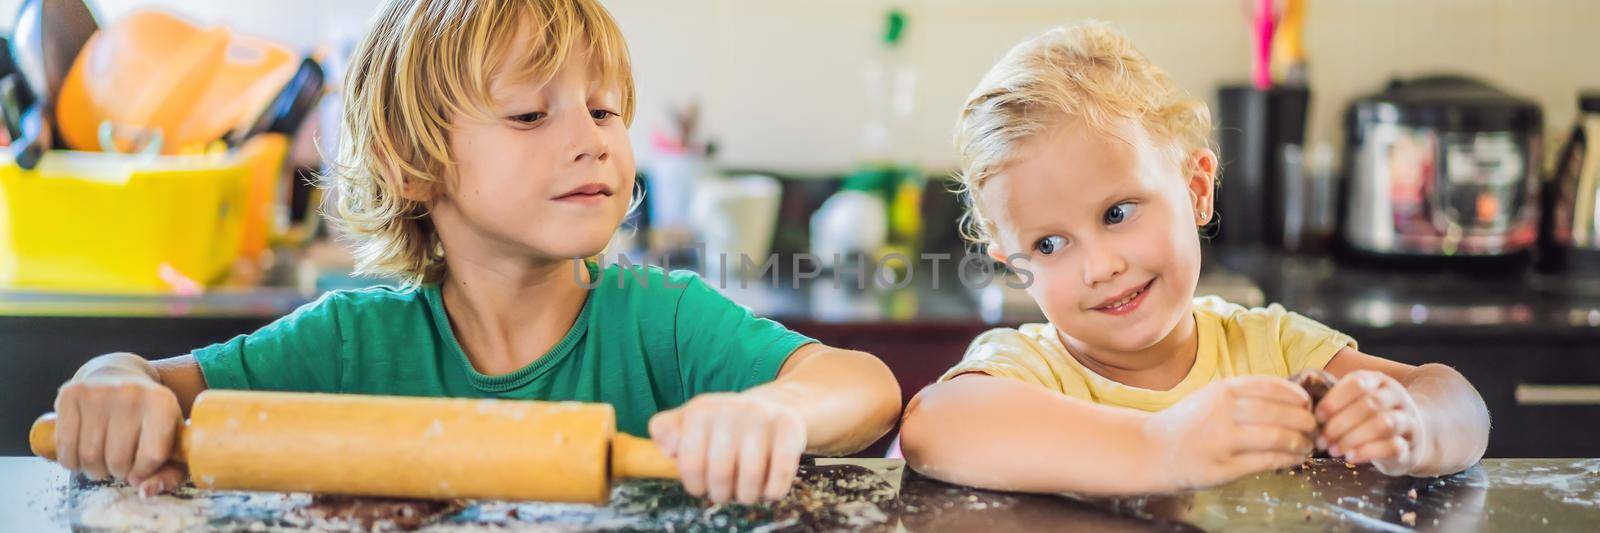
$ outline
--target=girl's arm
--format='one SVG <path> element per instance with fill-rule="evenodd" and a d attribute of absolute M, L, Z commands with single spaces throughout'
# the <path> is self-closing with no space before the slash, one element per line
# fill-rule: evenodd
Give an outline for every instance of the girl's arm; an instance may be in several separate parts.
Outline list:
<path fill-rule="evenodd" d="M 1470 382 L 1450 367 L 1439 364 L 1412 366 L 1369 355 L 1348 347 L 1340 351 L 1326 366 L 1326 370 L 1341 379 L 1317 407 L 1317 416 L 1325 426 L 1319 441 L 1334 457 L 1342 457 L 1351 462 L 1372 462 L 1379 470 L 1391 475 L 1433 476 L 1449 474 L 1465 470 L 1482 458 L 1488 444 L 1489 416 L 1485 403 Z"/>
<path fill-rule="evenodd" d="M 926 388 L 909 404 L 902 428 L 902 448 L 910 464 L 921 473 L 950 482 L 997 490 L 1102 494 L 1132 494 L 1158 492 L 1219 484 L 1251 473 L 1297 465 L 1309 454 L 1315 424 L 1304 392 L 1283 379 L 1253 377 L 1217 381 L 1169 409 L 1156 413 L 1093 404 L 1013 379 L 971 373 Z"/>

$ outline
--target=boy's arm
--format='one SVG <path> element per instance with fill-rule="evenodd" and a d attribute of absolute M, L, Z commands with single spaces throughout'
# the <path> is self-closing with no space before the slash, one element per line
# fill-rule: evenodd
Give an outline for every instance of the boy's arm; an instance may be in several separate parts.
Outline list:
<path fill-rule="evenodd" d="M 199 393 L 205 389 L 205 380 L 192 356 L 175 357 L 153 363 L 131 353 L 113 353 L 96 357 L 84 365 L 58 392 L 55 404 L 57 418 L 54 438 L 57 451 L 57 461 L 64 467 L 100 480 L 109 476 L 127 480 L 143 494 L 157 493 L 180 486 L 184 474 L 181 466 L 168 461 L 184 416 Z"/>
<path fill-rule="evenodd" d="M 195 398 L 208 387 L 200 366 L 198 362 L 193 355 L 183 355 L 150 362 L 159 375 L 159 381 L 174 392 L 185 415 L 190 412 Z"/>
<path fill-rule="evenodd" d="M 119 352 L 95 357 L 86 363 L 74 374 L 73 381 L 93 376 L 136 378 L 148 378 L 172 390 L 184 414 L 189 412 L 196 397 L 207 388 L 203 374 L 193 355 L 185 355 L 152 361 L 131 353 Z"/>
<path fill-rule="evenodd" d="M 1156 413 L 1101 405 L 1068 397 L 1015 379 L 971 373 L 926 388 L 909 404 L 902 428 L 902 448 L 910 464 L 923 474 L 946 481 L 996 490 L 1101 494 L 1138 494 L 1212 486 L 1249 474 L 1300 464 L 1309 455 L 1314 424 L 1305 392 L 1284 379 L 1261 377 L 1234 378 L 1211 383 L 1172 407 Z"/>
<path fill-rule="evenodd" d="M 806 451 L 829 454 L 857 451 L 888 431 L 899 410 L 900 392 L 896 381 L 885 365 L 869 354 L 835 349 L 811 341 L 787 353 L 774 380 L 739 392 L 702 393 L 676 409 L 661 412 L 652 417 L 649 428 L 652 439 L 677 461 L 685 490 L 721 504 L 736 499 L 744 503 L 781 498 L 791 487 L 801 455 Z"/>
<path fill-rule="evenodd" d="M 1451 367 L 1439 364 L 1413 366 L 1369 355 L 1347 347 L 1334 356 L 1324 368 L 1341 380 L 1318 407 L 1318 418 L 1325 423 L 1324 437 L 1331 453 L 1337 451 L 1339 455 L 1355 454 L 1352 462 L 1369 460 L 1386 473 L 1422 476 L 1443 475 L 1465 470 L 1482 458 L 1487 445 L 1490 416 L 1483 400 L 1471 383 Z"/>
<path fill-rule="evenodd" d="M 901 390 L 892 372 L 876 357 L 863 352 L 838 349 L 818 343 L 811 343 L 796 349 L 783 364 L 775 380 L 748 390 L 744 394 L 785 405 L 799 414 L 806 427 L 807 452 L 825 455 L 840 455 L 861 450 L 889 431 L 900 411 Z"/>

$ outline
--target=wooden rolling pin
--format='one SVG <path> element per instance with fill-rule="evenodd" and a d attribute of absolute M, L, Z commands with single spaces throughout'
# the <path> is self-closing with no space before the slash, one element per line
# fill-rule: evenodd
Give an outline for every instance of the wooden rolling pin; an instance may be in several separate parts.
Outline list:
<path fill-rule="evenodd" d="M 628 478 L 677 478 L 677 465 L 648 440 L 616 432 L 614 409 L 608 404 L 597 404 L 208 390 L 196 398 L 189 421 L 181 428 L 174 451 L 175 460 L 186 463 L 195 486 L 205 489 L 299 492 L 437 499 L 460 498 L 602 503 L 608 499 L 612 480 Z M 29 436 L 33 453 L 55 461 L 55 414 L 47 414 L 34 423 Z"/>

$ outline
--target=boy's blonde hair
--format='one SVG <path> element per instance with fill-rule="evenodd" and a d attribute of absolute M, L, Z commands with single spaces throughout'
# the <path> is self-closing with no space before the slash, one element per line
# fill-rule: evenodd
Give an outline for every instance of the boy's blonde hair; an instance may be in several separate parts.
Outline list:
<path fill-rule="evenodd" d="M 1211 120 L 1205 104 L 1187 95 L 1162 71 L 1137 50 L 1125 35 L 1100 21 L 1089 21 L 1071 28 L 1057 28 L 1015 46 L 986 74 L 968 98 L 959 116 L 955 139 L 961 158 L 958 193 L 964 193 L 967 210 L 961 225 L 963 237 L 976 244 L 992 244 L 992 221 L 983 213 L 975 197 L 979 187 L 1010 164 L 1020 143 L 1068 118 L 1075 118 L 1103 132 L 1117 119 L 1134 119 L 1179 159 L 1194 150 L 1209 147 Z"/>
<path fill-rule="evenodd" d="M 322 182 L 334 192 L 328 216 L 352 243 L 357 273 L 396 277 L 409 286 L 439 281 L 444 273 L 443 251 L 423 203 L 402 197 L 406 187 L 436 191 L 444 169 L 453 164 L 448 138 L 452 117 L 490 118 L 503 111 L 495 109 L 489 93 L 490 80 L 499 75 L 538 82 L 550 79 L 573 50 L 587 50 L 601 79 L 619 87 L 623 123 L 631 125 L 635 104 L 630 58 L 620 28 L 597 0 L 391 0 L 380 11 L 372 27 L 352 55 L 343 88 L 344 123 L 337 162 Z M 526 57 L 514 58 L 515 72 L 498 72 L 520 31 L 532 41 Z"/>

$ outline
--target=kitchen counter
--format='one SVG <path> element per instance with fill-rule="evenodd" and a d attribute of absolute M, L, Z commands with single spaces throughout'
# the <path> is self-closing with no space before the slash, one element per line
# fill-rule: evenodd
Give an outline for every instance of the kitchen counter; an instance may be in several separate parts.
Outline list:
<path fill-rule="evenodd" d="M 1217 294 L 1246 306 L 1275 302 L 1354 336 L 1363 351 L 1412 364 L 1439 362 L 1454 366 L 1479 388 L 1495 421 L 1488 454 L 1493 457 L 1547 457 L 1600 456 L 1600 281 L 1583 277 L 1370 267 L 1314 256 L 1276 254 L 1259 250 L 1207 246 L 1199 294 Z M 284 286 L 250 290 L 222 289 L 198 297 L 64 295 L 0 291 L 0 389 L 10 392 L 0 407 L 0 455 L 26 453 L 24 434 L 35 416 L 50 409 L 56 387 L 93 355 L 126 350 L 157 359 L 254 331 L 315 297 Z M 871 352 L 885 361 L 899 378 L 905 401 L 959 360 L 970 340 L 990 328 L 1045 320 L 1024 291 L 994 285 L 973 291 L 962 287 L 946 261 L 938 290 L 927 276 L 916 276 L 903 290 L 858 289 L 849 280 L 837 287 L 826 277 L 796 283 L 785 277 L 776 284 L 710 280 L 736 301 L 824 343 Z M 865 453 L 881 455 L 889 443 L 885 439 Z"/>
<path fill-rule="evenodd" d="M 1363 331 L 1380 330 L 1411 334 L 1421 331 L 1508 336 L 1543 334 L 1600 341 L 1600 273 L 1555 276 L 1516 271 L 1476 273 L 1457 270 L 1359 266 L 1324 255 L 1288 255 L 1254 248 L 1209 247 L 1197 294 L 1215 294 L 1244 305 L 1275 303 L 1340 329 Z M 975 324 L 1008 325 L 1045 320 L 1021 289 L 1004 289 L 999 282 L 978 290 L 963 287 L 946 260 L 939 280 L 919 273 L 908 286 L 898 289 L 857 288 L 856 279 L 847 277 L 836 287 L 827 274 L 799 282 L 784 274 L 777 281 L 706 278 L 709 282 L 757 314 L 785 322 L 864 326 L 892 324 Z M 312 300 L 318 296 L 281 285 L 249 289 L 227 288 L 196 296 L 61 294 L 0 290 L 0 320 L 59 318 L 241 319 L 272 320 Z"/>
<path fill-rule="evenodd" d="M 802 480 L 786 501 L 771 505 L 710 507 L 686 495 L 672 482 L 628 482 L 617 489 L 609 506 L 476 503 L 442 515 L 442 526 L 485 523 L 514 530 L 517 526 L 582 530 L 671 526 L 680 530 L 765 528 L 771 531 L 840 528 L 889 531 L 1148 530 L 1275 530 L 1479 531 L 1590 530 L 1600 521 L 1600 459 L 1491 459 L 1463 473 L 1443 478 L 1388 478 L 1366 467 L 1352 468 L 1336 461 L 1318 460 L 1296 469 L 1262 474 L 1209 490 L 1126 498 L 1088 498 L 991 492 L 944 484 L 905 471 L 896 460 L 838 460 L 803 467 Z M 97 490 L 107 491 L 40 459 L 0 457 L 0 529 L 23 531 L 64 531 L 83 524 L 85 509 L 107 502 L 84 497 Z M 241 529 L 256 524 L 286 528 L 301 523 L 283 521 L 284 508 L 306 505 L 305 498 L 244 493 L 199 493 L 186 500 L 162 497 L 191 510 L 202 504 L 199 516 L 210 528 Z"/>
<path fill-rule="evenodd" d="M 1330 255 L 1291 255 L 1250 248 L 1222 248 L 1209 251 L 1220 266 L 1246 276 L 1260 286 L 1267 300 L 1338 328 L 1393 336 L 1424 334 L 1507 339 L 1523 339 L 1554 336 L 1600 342 L 1600 272 L 1573 272 L 1561 275 L 1541 274 L 1518 268 L 1471 269 L 1447 264 L 1386 266 L 1335 259 Z M 1600 357 L 1600 347 L 1587 353 Z"/>

